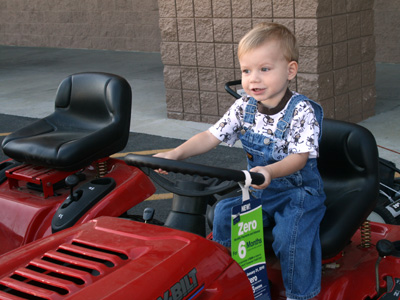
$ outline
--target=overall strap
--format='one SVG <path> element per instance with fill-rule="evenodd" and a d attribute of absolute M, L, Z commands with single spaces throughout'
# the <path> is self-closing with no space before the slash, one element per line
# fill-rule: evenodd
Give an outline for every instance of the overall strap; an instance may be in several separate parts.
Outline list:
<path fill-rule="evenodd" d="M 315 115 L 320 127 L 320 131 L 319 140 L 321 137 L 322 131 L 322 127 L 323 111 L 321 106 L 317 103 L 309 99 L 303 95 L 299 94 L 293 96 L 289 103 L 284 116 L 278 122 L 276 130 L 274 134 L 277 139 L 283 139 L 287 133 L 287 130 L 290 126 L 291 121 L 296 107 L 299 102 L 304 101 L 308 101 L 312 106 L 314 110 Z"/>
<path fill-rule="evenodd" d="M 249 123 L 252 125 L 254 124 L 255 120 L 255 115 L 257 112 L 257 100 L 252 97 L 250 97 L 247 104 L 244 115 L 244 123 Z"/>

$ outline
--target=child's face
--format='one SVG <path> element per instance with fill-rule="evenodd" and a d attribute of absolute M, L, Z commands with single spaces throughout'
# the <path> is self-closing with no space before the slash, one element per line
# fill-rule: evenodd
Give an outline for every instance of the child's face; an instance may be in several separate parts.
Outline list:
<path fill-rule="evenodd" d="M 286 91 L 289 81 L 295 77 L 297 72 L 297 63 L 294 61 L 288 62 L 284 56 L 279 41 L 271 40 L 254 49 L 251 50 L 242 55 L 239 59 L 242 75 L 242 85 L 246 93 L 250 96 L 261 102 L 264 105 L 270 108 L 276 107 L 283 97 Z"/>

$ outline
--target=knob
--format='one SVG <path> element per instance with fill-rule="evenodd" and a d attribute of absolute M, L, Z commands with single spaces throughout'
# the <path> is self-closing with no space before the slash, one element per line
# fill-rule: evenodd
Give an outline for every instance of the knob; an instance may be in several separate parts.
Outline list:
<path fill-rule="evenodd" d="M 376 245 L 376 248 L 380 257 L 383 257 L 392 255 L 395 251 L 396 249 L 394 245 L 391 241 L 384 239 L 380 240 L 379 240 Z"/>
<path fill-rule="evenodd" d="M 73 175 L 69 175 L 65 180 L 65 184 L 70 188 L 70 200 L 75 201 L 76 199 L 76 198 L 73 192 L 74 187 L 78 184 L 80 180 L 78 176 L 74 174 L 71 174 Z"/>

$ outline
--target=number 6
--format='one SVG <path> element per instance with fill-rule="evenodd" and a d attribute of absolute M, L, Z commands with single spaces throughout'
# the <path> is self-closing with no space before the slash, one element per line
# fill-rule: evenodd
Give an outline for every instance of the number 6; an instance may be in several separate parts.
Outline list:
<path fill-rule="evenodd" d="M 245 258 L 246 254 L 246 252 L 245 241 L 241 241 L 238 246 L 238 252 L 239 256 L 241 259 Z"/>

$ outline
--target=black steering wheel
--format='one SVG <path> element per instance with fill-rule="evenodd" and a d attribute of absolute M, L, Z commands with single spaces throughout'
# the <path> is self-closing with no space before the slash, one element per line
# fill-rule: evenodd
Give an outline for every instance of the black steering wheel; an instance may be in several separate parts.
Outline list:
<path fill-rule="evenodd" d="M 236 187 L 238 182 L 245 182 L 246 176 L 243 171 L 217 167 L 209 166 L 182 161 L 172 160 L 150 156 L 129 154 L 124 157 L 124 161 L 129 165 L 134 166 L 139 168 L 154 181 L 167 190 L 175 194 L 189 197 L 200 196 L 206 196 L 223 192 Z M 188 190 L 179 188 L 176 184 L 163 176 L 155 172 L 154 169 L 161 169 L 170 172 L 188 175 L 196 175 L 220 179 L 224 181 L 212 186 L 206 187 L 202 191 L 195 190 Z M 259 173 L 250 172 L 252 183 L 258 185 L 263 183 L 265 179 L 263 175 Z"/>

